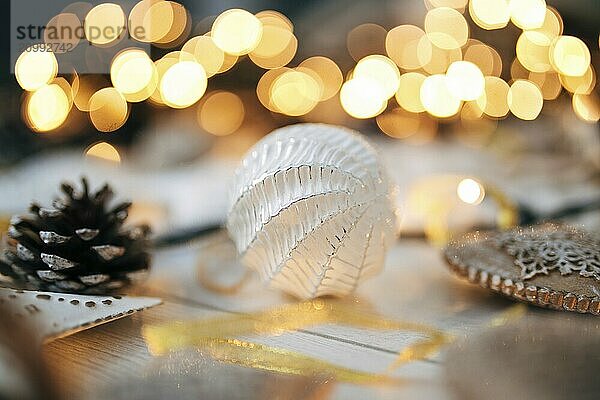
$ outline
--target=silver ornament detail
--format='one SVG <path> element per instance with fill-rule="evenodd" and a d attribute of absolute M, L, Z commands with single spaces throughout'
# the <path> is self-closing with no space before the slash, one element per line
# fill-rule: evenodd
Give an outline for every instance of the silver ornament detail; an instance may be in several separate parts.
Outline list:
<path fill-rule="evenodd" d="M 445 257 L 452 271 L 468 281 L 521 301 L 544 307 L 575 312 L 600 315 L 600 279 L 598 279 L 600 250 L 600 239 L 598 235 L 572 226 L 549 223 L 525 227 L 519 227 L 503 232 L 473 232 L 451 241 L 445 251 Z"/>
<path fill-rule="evenodd" d="M 583 277 L 593 278 L 600 281 L 600 239 L 589 234 L 585 235 L 575 229 L 555 230 L 537 226 L 515 232 L 505 232 L 499 235 L 496 241 L 498 247 L 504 249 L 515 258 L 514 264 L 521 269 L 521 279 L 529 279 L 539 274 L 547 275 L 553 271 L 559 271 L 562 276 L 577 273 Z"/>
<path fill-rule="evenodd" d="M 343 296 L 353 291 L 362 280 L 379 272 L 384 264 L 386 251 L 394 237 L 395 219 L 391 186 L 374 149 L 359 133 L 345 128 L 321 124 L 298 124 L 275 130 L 249 150 L 236 172 L 230 203 L 227 227 L 244 264 L 257 271 L 265 281 L 301 299 L 306 299 L 326 295 Z"/>

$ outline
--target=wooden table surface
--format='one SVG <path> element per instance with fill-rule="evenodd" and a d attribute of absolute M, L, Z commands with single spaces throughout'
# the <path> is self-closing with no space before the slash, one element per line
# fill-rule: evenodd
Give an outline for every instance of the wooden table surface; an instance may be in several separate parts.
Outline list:
<path fill-rule="evenodd" d="M 230 295 L 216 293 L 203 287 L 198 280 L 199 267 L 214 275 L 215 280 L 232 275 L 240 266 L 231 262 L 232 246 L 222 233 L 202 241 L 160 251 L 156 254 L 151 279 L 135 293 L 161 297 L 165 303 L 150 310 L 49 343 L 45 348 L 45 355 L 53 372 L 54 379 L 70 398 L 105 398 L 98 394 L 110 392 L 110 398 L 129 398 L 126 391 L 112 389 L 130 386 L 139 381 L 142 386 L 148 384 L 148 393 L 158 381 L 151 379 L 166 361 L 164 357 L 154 357 L 149 351 L 142 333 L 142 327 L 162 322 L 181 321 L 268 309 L 278 304 L 293 303 L 293 299 L 267 288 L 253 274 L 239 291 Z M 399 240 L 391 251 L 383 273 L 360 286 L 355 295 L 345 301 L 362 309 L 368 308 L 389 319 L 427 324 L 458 337 L 468 336 L 486 327 L 491 319 L 515 304 L 506 299 L 458 280 L 447 269 L 438 249 L 418 240 Z M 321 325 L 283 334 L 248 337 L 252 341 L 294 351 L 354 370 L 384 374 L 402 349 L 422 337 L 416 333 L 397 331 L 379 331 L 333 325 Z M 442 350 L 440 355 L 407 364 L 393 371 L 392 376 L 402 378 L 402 384 L 371 385 L 365 386 L 347 383 L 329 384 L 326 398 L 352 399 L 375 398 L 414 398 L 447 399 L 452 397 L 444 381 L 444 359 Z M 249 367 L 223 371 L 225 382 L 238 374 L 247 380 L 266 379 L 264 375 L 253 377 Z M 188 378 L 204 377 L 212 371 L 205 365 L 203 370 L 183 368 Z M 191 360 L 187 357 L 169 359 L 171 369 L 180 367 Z M 227 394 L 216 392 L 219 385 L 212 380 L 215 391 L 208 391 L 210 398 L 230 398 Z M 226 387 L 234 393 L 245 390 L 240 380 Z M 276 384 L 269 397 L 276 398 L 286 390 Z M 171 398 L 180 398 L 177 391 L 182 387 L 175 386 Z M 223 271 L 212 270 L 216 266 L 223 265 Z M 265 397 L 262 392 L 253 398 Z"/>

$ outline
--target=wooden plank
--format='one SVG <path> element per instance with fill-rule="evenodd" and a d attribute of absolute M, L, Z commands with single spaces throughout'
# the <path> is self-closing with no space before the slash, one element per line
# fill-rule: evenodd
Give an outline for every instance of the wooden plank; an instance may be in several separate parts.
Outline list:
<path fill-rule="evenodd" d="M 50 343 L 45 347 L 45 355 L 56 380 L 65 391 L 68 397 L 77 398 L 86 398 L 94 395 L 109 385 L 118 385 L 127 380 L 142 377 L 151 373 L 157 361 L 149 352 L 141 335 L 141 329 L 144 325 L 183 319 L 207 318 L 213 316 L 223 315 L 223 313 L 201 308 L 171 303 L 166 304 L 129 319 L 121 320 Z M 249 340 L 298 352 L 336 364 L 364 372 L 381 373 L 393 362 L 396 356 L 387 353 L 302 332 L 293 332 L 277 336 L 259 337 L 245 337 Z M 439 379 L 440 365 L 428 362 L 417 362 L 396 370 L 393 375 L 413 379 L 416 386 L 429 386 Z M 400 394 L 405 390 L 414 390 L 412 383 L 395 387 L 385 387 L 391 393 Z M 353 391 L 344 387 L 353 385 L 345 384 L 340 386 L 345 394 L 349 394 Z"/>

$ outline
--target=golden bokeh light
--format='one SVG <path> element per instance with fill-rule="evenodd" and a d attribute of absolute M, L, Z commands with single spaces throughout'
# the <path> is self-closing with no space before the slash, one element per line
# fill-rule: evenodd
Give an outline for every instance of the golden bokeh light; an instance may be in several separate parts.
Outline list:
<path fill-rule="evenodd" d="M 126 35 L 126 18 L 122 8 L 118 4 L 110 3 L 102 3 L 91 9 L 86 16 L 84 22 L 84 27 L 85 35 L 88 41 L 96 45 L 106 45 L 121 39 Z"/>
<path fill-rule="evenodd" d="M 44 42 L 51 45 L 53 51 L 59 54 L 71 51 L 80 43 L 80 36 L 74 33 L 82 28 L 82 23 L 76 14 L 70 13 L 61 13 L 50 19 L 50 21 L 46 24 L 46 28 L 44 31 Z"/>
<path fill-rule="evenodd" d="M 50 84 L 54 84 L 59 86 L 63 91 L 67 97 L 69 110 L 71 109 L 74 103 L 74 99 L 75 93 L 73 89 L 73 87 L 70 82 L 68 82 L 65 78 L 61 77 L 57 77 L 50 82 Z"/>
<path fill-rule="evenodd" d="M 475 180 L 471 178 L 465 178 L 458 183 L 456 193 L 460 200 L 467 204 L 476 205 L 480 204 L 483 200 L 485 196 L 485 191 L 483 187 L 480 183 Z"/>
<path fill-rule="evenodd" d="M 32 46 L 23 52 L 18 58 L 15 64 L 14 70 L 16 78 L 19 84 L 24 90 L 31 91 L 37 90 L 48 83 L 56 77 L 58 70 L 58 63 L 56 57 L 53 52 L 47 51 L 35 51 Z"/>
<path fill-rule="evenodd" d="M 478 66 L 484 76 L 500 76 L 502 71 L 502 60 L 498 52 L 493 48 L 477 40 L 469 39 L 467 47 L 464 51 L 463 60 L 471 62 Z"/>
<path fill-rule="evenodd" d="M 177 46 L 187 37 L 191 29 L 191 18 L 188 12 L 183 5 L 172 1 L 163 1 L 152 6 L 150 10 L 152 12 L 155 8 L 159 8 L 156 18 L 160 18 L 162 26 L 169 22 L 169 29 L 160 37 L 153 40 L 154 44 L 159 47 L 170 48 Z M 170 11 L 166 10 L 170 7 Z"/>
<path fill-rule="evenodd" d="M 510 71 L 511 78 L 514 80 L 519 79 L 527 79 L 530 72 L 519 62 L 518 58 L 515 58 L 511 64 Z"/>
<path fill-rule="evenodd" d="M 400 76 L 398 92 L 397 90 L 395 97 L 397 102 L 402 108 L 412 113 L 417 113 L 425 111 L 425 109 L 420 99 L 420 92 L 421 86 L 426 77 L 425 75 L 417 72 L 408 72 Z"/>
<path fill-rule="evenodd" d="M 75 77 L 72 89 L 74 96 L 74 103 L 77 109 L 81 111 L 87 112 L 90 110 L 89 105 L 89 100 L 93 94 L 102 88 L 110 86 L 110 82 L 102 76 L 91 74 L 86 74 Z"/>
<path fill-rule="evenodd" d="M 223 63 L 221 67 L 217 73 L 221 74 L 222 73 L 226 72 L 235 66 L 239 59 L 239 57 L 238 56 L 225 53 Z"/>
<path fill-rule="evenodd" d="M 558 36 L 552 43 L 550 47 L 550 61 L 554 69 L 560 74 L 570 76 L 580 76 L 585 74 L 589 67 L 591 58 L 589 50 L 584 42 L 579 38 L 572 36 Z"/>
<path fill-rule="evenodd" d="M 89 147 L 85 152 L 85 156 L 88 158 L 98 159 L 109 162 L 119 164 L 121 161 L 121 157 L 118 152 L 116 148 L 108 143 L 104 142 L 99 142 Z"/>
<path fill-rule="evenodd" d="M 190 54 L 194 57 L 195 61 L 202 65 L 208 77 L 212 76 L 220 71 L 224 64 L 226 55 L 214 42 L 213 38 L 206 35 L 196 36 L 188 40 L 184 45 L 181 50 L 182 53 Z M 191 59 L 187 58 L 185 54 L 181 54 L 180 61 L 190 61 Z"/>
<path fill-rule="evenodd" d="M 279 68 L 288 64 L 294 57 L 296 53 L 298 45 L 298 40 L 290 30 L 276 25 L 264 25 L 261 39 L 258 46 L 249 53 L 249 58 L 258 66 L 262 68 L 269 69 Z"/>
<path fill-rule="evenodd" d="M 469 0 L 469 12 L 472 19 L 479 27 L 488 30 L 499 29 L 505 27 L 508 23 L 510 19 L 510 12 L 507 0 Z"/>
<path fill-rule="evenodd" d="M 317 104 L 321 97 L 322 88 L 318 81 L 310 74 L 299 70 L 286 70 L 273 81 L 270 90 L 270 102 L 275 110 L 280 113 L 291 116 L 298 116 L 306 114 L 312 110 Z"/>
<path fill-rule="evenodd" d="M 117 130 L 126 122 L 128 115 L 128 106 L 126 101 L 122 94 L 114 88 L 108 87 L 100 90 L 93 94 L 89 101 L 89 116 L 92 123 L 97 130 L 101 132 L 111 132 Z"/>
<path fill-rule="evenodd" d="M 348 51 L 352 58 L 357 61 L 369 55 L 376 54 L 384 54 L 385 50 L 385 44 L 387 32 L 382 26 L 371 23 L 366 23 L 357 26 L 348 33 L 346 42 Z"/>
<path fill-rule="evenodd" d="M 53 84 L 43 85 L 29 95 L 26 101 L 26 111 L 25 116 L 26 122 L 31 129 L 37 132 L 45 132 L 53 130 L 59 127 L 66 119 L 70 110 L 70 104 L 68 96 L 60 85 L 52 83 Z"/>
<path fill-rule="evenodd" d="M 539 45 L 550 45 L 553 39 L 563 34 L 563 23 L 562 19 L 560 15 L 555 9 L 551 7 L 547 7 L 545 17 L 542 26 L 538 28 L 529 31 L 539 34 L 531 38 L 535 40 L 537 38 Z M 539 41 L 540 39 L 538 35 L 543 35 L 543 41 Z"/>
<path fill-rule="evenodd" d="M 586 95 L 582 94 L 574 94 L 572 100 L 572 105 L 575 112 L 578 117 L 583 120 L 587 122 L 593 123 L 597 123 L 600 119 L 600 102 L 598 98 L 595 94 Z"/>
<path fill-rule="evenodd" d="M 421 68 L 431 60 L 432 56 L 432 47 L 431 42 L 427 39 L 424 31 L 418 27 L 413 25 L 402 25 L 396 27 L 389 31 L 386 37 L 385 46 L 387 55 L 401 68 L 409 70 L 413 70 Z"/>
<path fill-rule="evenodd" d="M 390 59 L 381 55 L 370 55 L 360 60 L 355 67 L 353 71 L 353 78 L 359 78 L 366 77 L 380 85 L 386 98 L 386 100 L 392 97 L 398 89 L 400 73 L 395 63 Z"/>
<path fill-rule="evenodd" d="M 399 108 L 395 108 L 376 117 L 376 122 L 379 128 L 387 135 L 394 138 L 405 138 L 415 134 L 418 132 L 421 125 L 421 119 L 424 119 L 421 115 L 409 112 Z"/>
<path fill-rule="evenodd" d="M 460 116 L 461 122 L 465 122 L 469 123 L 473 121 L 477 121 L 481 120 L 484 113 L 484 106 L 481 106 L 481 102 L 472 100 L 470 101 L 465 101 L 460 111 Z M 480 98 L 486 95 L 483 93 Z"/>
<path fill-rule="evenodd" d="M 552 100 L 556 99 L 559 95 L 562 89 L 561 82 L 558 74 L 552 71 L 541 73 L 531 72 L 528 78 L 531 82 L 535 83 L 540 89 L 544 100 Z"/>
<path fill-rule="evenodd" d="M 458 48 L 466 44 L 469 34 L 468 24 L 462 14 L 453 8 L 445 7 L 439 7 L 428 11 L 425 17 L 425 31 L 430 41 L 436 46 L 442 49 L 453 49 Z"/>
<path fill-rule="evenodd" d="M 202 65 L 193 61 L 179 61 L 168 68 L 163 74 L 159 84 L 161 96 L 164 103 L 173 108 L 183 108 L 191 106 L 199 100 L 205 92 L 207 87 L 207 77 Z"/>
<path fill-rule="evenodd" d="M 512 83 L 508 92 L 507 99 L 510 111 L 517 117 L 524 120 L 534 120 L 541 112 L 543 105 L 543 97 L 541 92 L 537 85 L 526 80 L 519 79 Z"/>
<path fill-rule="evenodd" d="M 171 52 L 162 58 L 154 62 L 157 75 L 157 85 L 154 91 L 149 98 L 150 101 L 156 104 L 164 104 L 161 92 L 161 88 L 160 84 L 167 70 L 180 61 L 180 57 L 170 57 Z"/>
<path fill-rule="evenodd" d="M 158 75 L 155 65 L 147 54 L 142 49 L 128 49 L 119 53 L 114 59 L 111 66 L 110 75 L 113 86 L 130 102 L 138 102 L 147 99 L 155 90 L 158 83 Z"/>
<path fill-rule="evenodd" d="M 332 60 L 326 57 L 320 56 L 314 56 L 305 60 L 299 64 L 299 68 L 306 68 L 313 71 L 318 75 L 323 86 L 320 101 L 325 101 L 336 95 L 340 89 L 343 82 L 343 76 L 341 71 L 337 64 Z"/>
<path fill-rule="evenodd" d="M 516 54 L 519 61 L 527 70 L 534 72 L 544 72 L 548 71 L 552 68 L 551 66 L 549 57 L 550 41 L 545 35 L 534 31 L 524 31 L 520 36 L 516 44 Z"/>
<path fill-rule="evenodd" d="M 561 85 L 567 90 L 572 93 L 581 94 L 589 94 L 594 88 L 596 84 L 596 74 L 591 64 L 587 69 L 586 73 L 581 76 L 575 76 L 559 75 L 559 80 Z"/>
<path fill-rule="evenodd" d="M 449 7 L 457 10 L 463 13 L 467 5 L 468 0 L 425 0 L 425 5 L 428 10 L 433 8 L 442 7 Z"/>
<path fill-rule="evenodd" d="M 275 112 L 279 111 L 273 106 L 271 100 L 271 89 L 276 79 L 280 76 L 287 71 L 291 71 L 290 68 L 283 67 L 278 69 L 268 70 L 260 79 L 257 85 L 256 92 L 258 98 L 262 105 L 269 110 Z"/>
<path fill-rule="evenodd" d="M 434 45 L 432 45 L 427 36 L 423 36 L 419 42 L 418 47 L 418 56 L 421 57 L 421 54 L 430 54 L 429 60 L 421 59 L 423 62 L 422 68 L 429 74 L 441 74 L 445 73 L 450 65 L 451 63 L 462 60 L 462 52 L 461 48 L 449 49 L 442 49 Z M 420 51 L 423 49 L 428 49 L 424 51 Z"/>
<path fill-rule="evenodd" d="M 293 34 L 294 28 L 293 23 L 283 14 L 277 11 L 273 10 L 264 10 L 255 14 L 264 26 L 270 25 L 279 27 L 287 30 Z"/>
<path fill-rule="evenodd" d="M 509 8 L 512 22 L 518 27 L 522 29 L 533 29 L 540 28 L 544 22 L 546 14 L 546 4 L 545 0 L 509 0 Z"/>
<path fill-rule="evenodd" d="M 223 91 L 218 91 L 209 94 L 206 99 L 201 105 L 198 110 L 198 120 L 203 129 L 212 134 L 219 136 L 223 136 L 231 134 L 237 131 L 244 121 L 245 111 L 242 100 L 234 93 Z"/>
<path fill-rule="evenodd" d="M 167 35 L 173 26 L 174 18 L 174 10 L 168 2 L 163 0 L 142 0 L 135 5 L 130 12 L 128 21 L 129 33 L 135 39 L 141 42 L 148 43 L 157 42 Z"/>
<path fill-rule="evenodd" d="M 433 116 L 443 118 L 450 117 L 456 114 L 459 110 L 461 106 L 461 101 L 450 92 L 447 82 L 447 77 L 442 74 L 436 74 L 427 77 L 421 85 L 420 94 L 420 99 L 426 111 Z"/>
<path fill-rule="evenodd" d="M 484 77 L 480 69 L 473 63 L 466 61 L 456 61 L 449 66 L 446 76 L 446 83 L 453 96 L 461 100 L 469 101 L 470 100 L 475 100 L 481 96 L 484 92 L 485 82 Z"/>
<path fill-rule="evenodd" d="M 67 5 L 66 7 L 62 9 L 61 13 L 71 13 L 76 15 L 81 22 L 93 7 L 93 5 L 87 2 L 83 1 L 77 1 Z"/>
<path fill-rule="evenodd" d="M 261 39 L 263 28 L 261 21 L 254 15 L 244 10 L 238 9 L 230 9 L 219 15 L 213 24 L 211 31 L 211 35 L 218 47 L 227 53 L 234 55 L 241 55 L 248 54 L 257 47 Z"/>
<path fill-rule="evenodd" d="M 350 115 L 355 118 L 361 119 L 372 118 L 384 111 L 387 105 L 387 97 L 384 88 L 378 82 L 367 76 L 358 76 L 348 81 L 343 84 L 340 93 L 340 99 L 343 109 Z"/>

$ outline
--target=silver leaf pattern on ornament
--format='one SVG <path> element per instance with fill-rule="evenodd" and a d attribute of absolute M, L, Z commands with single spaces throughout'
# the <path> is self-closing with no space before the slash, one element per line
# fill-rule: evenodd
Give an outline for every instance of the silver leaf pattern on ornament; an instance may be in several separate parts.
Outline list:
<path fill-rule="evenodd" d="M 299 298 L 306 299 L 327 295 L 343 296 L 353 291 L 358 284 L 382 269 L 387 249 L 394 239 L 395 221 L 392 187 L 374 148 L 359 133 L 344 128 L 321 124 L 299 124 L 278 129 L 257 143 L 246 155 L 237 171 L 230 200 L 227 228 L 245 265 L 257 271 L 265 282 Z"/>
<path fill-rule="evenodd" d="M 593 278 L 600 281 L 600 238 L 589 235 L 584 235 L 576 229 L 564 230 L 545 230 L 543 225 L 525 230 L 509 231 L 497 236 L 496 245 L 514 257 L 514 264 L 521 269 L 521 279 L 530 279 L 540 274 L 547 275 L 556 270 L 562 275 L 577 273 L 583 277 Z"/>

